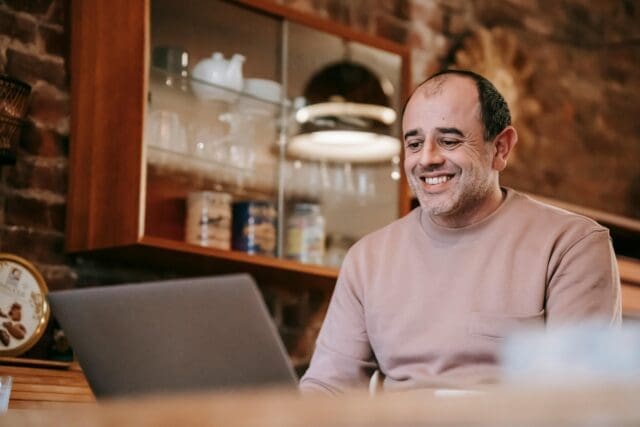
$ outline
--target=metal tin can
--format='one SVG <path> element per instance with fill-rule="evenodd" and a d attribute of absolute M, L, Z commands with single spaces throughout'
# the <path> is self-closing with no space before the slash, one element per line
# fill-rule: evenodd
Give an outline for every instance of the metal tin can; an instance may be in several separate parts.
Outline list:
<path fill-rule="evenodd" d="M 187 200 L 187 212 L 185 228 L 185 240 L 190 243 L 221 249 L 230 249 L 231 235 L 231 203 L 232 197 L 229 193 L 206 191 L 199 191 L 190 193 Z"/>
<path fill-rule="evenodd" d="M 273 203 L 269 201 L 259 200 L 251 200 L 237 202 L 233 204 L 232 238 L 232 249 L 245 252 L 252 254 L 256 254 L 270 256 L 275 256 L 276 242 L 276 222 L 277 214 Z"/>
<path fill-rule="evenodd" d="M 317 264 L 322 264 L 325 250 L 325 222 L 324 218 L 321 214 L 319 205 L 310 203 L 297 203 L 287 222 L 287 258 L 298 261 L 302 263 Z"/>

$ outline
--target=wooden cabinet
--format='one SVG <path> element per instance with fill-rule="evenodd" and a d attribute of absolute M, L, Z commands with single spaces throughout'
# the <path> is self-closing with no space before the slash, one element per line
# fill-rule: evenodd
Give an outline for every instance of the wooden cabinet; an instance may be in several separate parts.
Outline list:
<path fill-rule="evenodd" d="M 71 252 L 90 252 L 96 256 L 113 257 L 151 265 L 161 265 L 192 273 L 250 272 L 260 281 L 296 286 L 315 286 L 330 290 L 337 276 L 337 269 L 319 265 L 303 264 L 280 257 L 268 257 L 186 243 L 184 237 L 186 200 L 190 191 L 221 190 L 235 196 L 270 198 L 279 209 L 279 248 L 283 247 L 286 201 L 296 198 L 290 188 L 301 179 L 285 175 L 295 161 L 278 148 L 292 133 L 288 126 L 295 101 L 310 73 L 322 66 L 344 58 L 365 62 L 378 72 L 393 69 L 392 74 L 380 76 L 392 89 L 391 106 L 397 110 L 408 89 L 408 49 L 390 42 L 356 32 L 347 27 L 291 10 L 271 1 L 241 1 L 201 0 L 185 3 L 163 0 L 128 1 L 116 0 L 107 4 L 98 0 L 84 0 L 71 3 L 71 91 L 72 95 L 70 172 L 67 223 L 67 249 Z M 156 90 L 165 70 L 157 69 L 151 57 L 157 46 L 179 46 L 189 53 L 191 73 L 195 64 L 215 52 L 221 52 L 226 58 L 237 52 L 245 55 L 244 76 L 278 81 L 285 92 L 279 101 L 261 99 L 245 92 L 228 92 L 236 99 L 225 103 L 202 102 L 194 93 L 192 76 L 187 77 L 187 87 L 172 97 L 176 104 L 189 111 L 189 122 L 184 124 L 188 144 L 183 153 L 171 152 L 150 141 L 149 118 L 160 97 L 168 95 Z M 244 165 L 238 174 L 252 178 L 238 185 L 238 179 L 224 180 L 220 171 L 234 168 L 229 158 L 215 159 L 194 154 L 190 129 L 194 124 L 214 122 L 243 100 L 271 105 L 276 111 L 257 139 L 267 140 L 266 145 L 249 149 L 268 158 L 266 169 Z M 352 237 L 357 237 L 410 210 L 405 182 L 385 181 L 375 200 L 353 207 L 336 197 L 323 201 L 327 218 L 327 231 L 348 227 L 351 222 L 364 228 Z M 387 212 L 379 223 L 364 224 L 362 211 Z M 336 169 L 336 175 L 344 165 L 302 163 L 302 168 Z M 388 174 L 390 163 L 371 166 L 376 175 Z M 246 115 L 241 112 L 238 129 L 247 128 Z"/>

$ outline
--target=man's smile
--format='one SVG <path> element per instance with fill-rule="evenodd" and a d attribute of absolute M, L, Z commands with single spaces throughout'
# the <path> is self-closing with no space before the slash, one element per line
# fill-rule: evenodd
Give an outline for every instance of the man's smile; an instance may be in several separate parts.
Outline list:
<path fill-rule="evenodd" d="M 447 183 L 455 177 L 455 173 L 444 173 L 440 172 L 436 173 L 421 174 L 416 177 L 422 182 L 422 188 L 431 193 L 435 192 L 439 192 L 444 190 L 448 187 Z"/>

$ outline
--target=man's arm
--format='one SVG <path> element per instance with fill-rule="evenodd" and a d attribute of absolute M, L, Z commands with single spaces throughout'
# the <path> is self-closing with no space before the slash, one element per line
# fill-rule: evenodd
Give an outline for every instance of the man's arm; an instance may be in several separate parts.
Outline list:
<path fill-rule="evenodd" d="M 369 378 L 377 366 L 374 360 L 366 329 L 361 291 L 356 287 L 354 278 L 350 271 L 351 263 L 348 255 L 345 260 L 332 297 L 325 319 L 316 342 L 316 347 L 309 368 L 300 382 L 300 388 L 303 392 L 312 391 L 320 391 L 335 394 L 351 388 L 366 388 Z"/>
<path fill-rule="evenodd" d="M 590 232 L 570 245 L 561 255 L 550 278 L 546 299 L 546 311 L 547 327 L 553 327 L 576 322 L 586 319 L 598 319 L 614 326 L 619 326 L 621 322 L 621 297 L 620 280 L 615 256 L 611 243 L 608 231 L 604 229 L 598 229 Z"/>

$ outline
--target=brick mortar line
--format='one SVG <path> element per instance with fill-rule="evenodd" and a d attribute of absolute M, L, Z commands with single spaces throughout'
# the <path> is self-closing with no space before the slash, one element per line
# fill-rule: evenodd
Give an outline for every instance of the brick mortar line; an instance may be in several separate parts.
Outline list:
<path fill-rule="evenodd" d="M 38 268 L 41 273 L 45 270 L 49 272 L 60 272 L 71 271 L 77 277 L 77 273 L 73 267 L 67 264 L 55 264 L 36 262 L 34 260 L 33 264 Z"/>
<path fill-rule="evenodd" d="M 70 101 L 70 94 L 69 90 L 64 90 L 44 80 L 40 79 L 32 86 L 32 92 L 45 91 L 50 91 L 51 98 L 57 101 Z"/>
<path fill-rule="evenodd" d="M 65 156 L 42 156 L 31 154 L 22 150 L 18 150 L 17 157 L 29 164 L 38 167 L 51 168 L 55 168 L 61 170 L 68 169 L 68 158 Z"/>
<path fill-rule="evenodd" d="M 40 29 L 42 26 L 58 32 L 64 33 L 65 29 L 65 26 L 54 22 L 47 21 L 47 13 L 39 15 L 28 13 L 30 12 L 16 10 L 5 4 L 0 4 L 0 11 L 6 12 L 13 15 L 17 18 L 33 22 L 35 29 L 34 33 L 35 39 L 33 45 L 41 54 L 47 55 L 45 43 L 43 43 L 42 36 Z"/>
<path fill-rule="evenodd" d="M 17 189 L 10 187 L 3 183 L 0 187 L 1 192 L 3 193 L 5 197 L 9 195 L 16 195 L 31 199 L 42 201 L 51 204 L 57 204 L 59 205 L 66 204 L 66 195 L 57 194 L 49 190 L 35 189 L 30 188 L 28 189 Z"/>
<path fill-rule="evenodd" d="M 45 122 L 36 119 L 30 115 L 27 117 L 38 127 L 45 130 L 49 130 L 54 131 L 63 136 L 69 136 L 70 121 L 70 117 L 66 117 L 59 120 L 58 119 L 58 123 L 52 124 L 48 124 Z"/>
<path fill-rule="evenodd" d="M 32 55 L 42 60 L 48 60 L 55 63 L 55 65 L 60 65 L 64 66 L 65 62 L 65 58 L 63 56 L 50 54 L 44 51 L 39 47 L 37 43 L 26 44 L 17 39 L 10 36 L 6 34 L 0 34 L 0 37 L 4 39 L 5 38 L 9 40 L 7 48 L 11 48 L 24 54 Z"/>
<path fill-rule="evenodd" d="M 0 224 L 0 231 L 4 230 L 11 231 L 24 231 L 28 234 L 32 234 L 45 235 L 52 237 L 64 237 L 66 233 L 59 231 L 48 229 L 36 228 L 22 225 L 18 225 L 10 224 L 11 225 L 4 224 Z"/>

